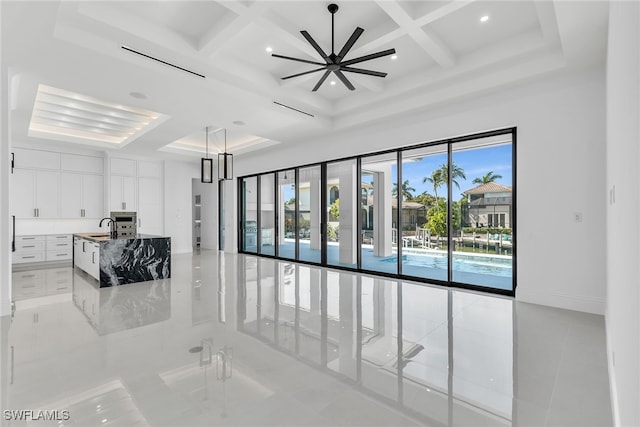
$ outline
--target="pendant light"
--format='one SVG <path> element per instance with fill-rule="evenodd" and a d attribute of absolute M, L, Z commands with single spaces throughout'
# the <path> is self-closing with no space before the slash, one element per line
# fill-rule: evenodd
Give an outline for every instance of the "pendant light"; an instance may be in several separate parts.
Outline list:
<path fill-rule="evenodd" d="M 228 153 L 227 152 L 227 133 L 225 127 L 224 132 L 224 139 L 225 145 L 224 152 L 218 154 L 218 180 L 229 180 L 233 179 L 233 155 Z"/>
<path fill-rule="evenodd" d="M 201 183 L 213 183 L 213 173 L 212 169 L 213 165 L 213 159 L 209 159 L 208 144 L 208 138 L 209 134 L 208 127 L 205 128 L 206 136 L 206 157 L 201 159 Z"/>

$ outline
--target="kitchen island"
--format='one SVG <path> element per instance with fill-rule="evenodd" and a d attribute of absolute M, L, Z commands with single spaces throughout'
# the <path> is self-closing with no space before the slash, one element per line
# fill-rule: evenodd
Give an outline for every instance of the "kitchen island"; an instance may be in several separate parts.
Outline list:
<path fill-rule="evenodd" d="M 171 237 L 164 237 L 139 234 L 134 236 L 112 237 L 107 233 L 75 233 L 73 238 L 74 242 L 74 266 L 80 268 L 98 281 L 101 288 L 155 280 L 171 278 Z"/>

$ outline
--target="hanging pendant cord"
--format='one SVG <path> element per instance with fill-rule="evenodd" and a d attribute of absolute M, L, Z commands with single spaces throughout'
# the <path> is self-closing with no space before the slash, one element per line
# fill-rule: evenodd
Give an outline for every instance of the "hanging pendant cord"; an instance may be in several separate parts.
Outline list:
<path fill-rule="evenodd" d="M 207 160 L 209 158 L 208 155 L 208 138 L 209 134 L 208 130 L 208 126 L 205 128 L 206 132 L 206 156 Z"/>
<path fill-rule="evenodd" d="M 332 18 L 332 54 L 336 53 L 335 52 L 334 45 L 334 13 L 331 14 Z"/>

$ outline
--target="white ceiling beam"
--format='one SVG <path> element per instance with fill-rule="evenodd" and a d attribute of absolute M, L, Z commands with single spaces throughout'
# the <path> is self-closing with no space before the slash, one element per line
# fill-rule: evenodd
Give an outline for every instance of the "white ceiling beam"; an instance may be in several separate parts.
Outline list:
<path fill-rule="evenodd" d="M 415 24 L 420 27 L 428 24 L 445 17 L 472 3 L 478 0 L 453 0 L 438 8 L 415 20 Z"/>
<path fill-rule="evenodd" d="M 399 27 L 407 29 L 407 34 L 430 56 L 441 66 L 445 68 L 452 67 L 455 63 L 455 55 L 444 44 L 433 36 L 424 32 L 419 24 L 404 10 L 400 4 L 393 2 L 378 0 L 377 4 Z"/>
<path fill-rule="evenodd" d="M 560 38 L 559 34 L 558 23 L 556 17 L 554 2 L 550 1 L 544 2 L 534 2 L 534 3 L 543 36 L 546 42 L 550 44 L 554 44 L 558 42 Z"/>
<path fill-rule="evenodd" d="M 251 19 L 245 15 L 241 16 L 237 16 L 234 18 L 227 18 L 224 24 L 220 25 L 212 26 L 208 32 L 198 41 L 197 50 L 201 53 L 207 56 L 211 56 L 237 35 L 241 33 L 244 28 L 248 27 L 251 23 Z"/>

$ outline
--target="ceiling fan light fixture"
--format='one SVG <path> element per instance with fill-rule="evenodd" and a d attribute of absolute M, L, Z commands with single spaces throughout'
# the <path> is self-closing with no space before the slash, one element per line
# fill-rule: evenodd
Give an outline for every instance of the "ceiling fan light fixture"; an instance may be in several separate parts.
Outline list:
<path fill-rule="evenodd" d="M 390 49 L 344 61 L 345 57 L 352 48 L 364 31 L 362 27 L 357 27 L 337 55 L 335 52 L 334 45 L 335 36 L 334 25 L 334 16 L 339 8 L 337 4 L 329 4 L 328 9 L 332 16 L 331 35 L 332 42 L 330 55 L 324 51 L 307 31 L 300 31 L 303 36 L 321 57 L 325 63 L 275 54 L 271 55 L 278 58 L 316 65 L 321 67 L 312 70 L 283 77 L 281 79 L 285 80 L 291 78 L 313 73 L 320 71 L 324 71 L 324 73 L 311 91 L 317 91 L 331 73 L 334 73 L 337 78 L 350 90 L 355 90 L 355 88 L 344 74 L 346 72 L 361 74 L 385 78 L 387 73 L 351 67 L 351 65 L 386 56 L 396 54 L 395 49 Z"/>

